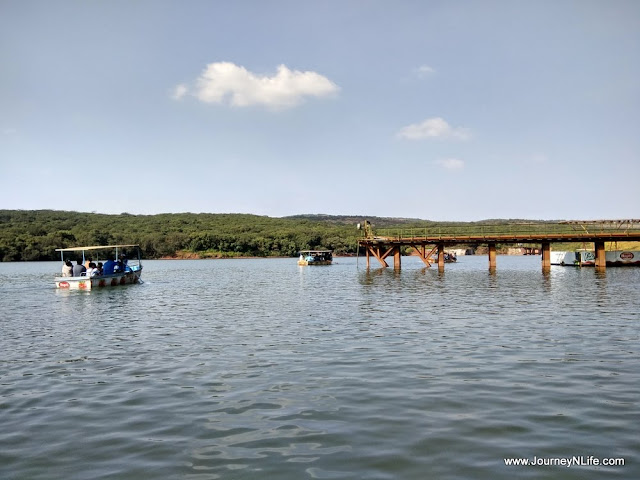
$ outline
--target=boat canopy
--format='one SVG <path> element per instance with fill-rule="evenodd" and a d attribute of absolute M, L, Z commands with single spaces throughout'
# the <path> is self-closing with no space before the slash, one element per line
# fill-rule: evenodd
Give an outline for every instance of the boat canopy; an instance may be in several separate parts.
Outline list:
<path fill-rule="evenodd" d="M 135 247 L 139 247 L 139 245 L 105 245 L 103 246 L 94 246 L 76 247 L 56 249 L 55 251 L 63 252 L 82 251 L 90 250 L 107 249 L 118 248 Z"/>
<path fill-rule="evenodd" d="M 332 253 L 332 251 L 330 250 L 301 250 L 300 253 L 303 254 L 315 254 L 328 253 Z"/>
<path fill-rule="evenodd" d="M 64 261 L 64 252 L 82 252 L 83 263 L 85 259 L 85 254 L 87 251 L 108 250 L 115 250 L 115 256 L 118 256 L 118 250 L 126 248 L 136 248 L 138 260 L 140 262 L 141 251 L 139 245 L 135 244 L 117 244 L 113 245 L 89 246 L 79 247 L 61 248 L 54 250 L 61 253 L 61 260 Z"/>

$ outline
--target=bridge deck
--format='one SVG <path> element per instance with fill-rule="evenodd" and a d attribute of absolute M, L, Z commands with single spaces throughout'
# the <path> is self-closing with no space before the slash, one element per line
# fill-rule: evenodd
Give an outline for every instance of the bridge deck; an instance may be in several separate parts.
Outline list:
<path fill-rule="evenodd" d="M 449 225 L 437 225 L 420 228 L 381 230 L 374 235 L 370 228 L 365 230 L 366 235 L 357 242 L 366 249 L 368 266 L 370 254 L 376 257 L 383 266 L 387 266 L 385 258 L 393 253 L 395 267 L 400 267 L 400 247 L 410 246 L 418 253 L 427 266 L 430 266 L 430 255 L 438 249 L 438 264 L 443 267 L 444 247 L 460 244 L 474 245 L 486 243 L 489 247 L 489 260 L 490 268 L 495 268 L 496 244 L 513 244 L 530 243 L 541 244 L 543 268 L 550 266 L 550 244 L 561 242 L 593 242 L 596 252 L 596 265 L 604 267 L 604 242 L 631 241 L 640 241 L 640 220 L 603 220 L 594 221 L 549 222 L 530 224 L 515 224 Z M 426 245 L 435 245 L 427 255 Z"/>
<path fill-rule="evenodd" d="M 413 234 L 407 234 L 392 236 L 377 236 L 370 238 L 363 238 L 359 240 L 361 245 L 370 244 L 389 244 L 410 245 L 414 243 L 436 244 L 443 243 L 447 245 L 477 243 L 516 243 L 571 242 L 620 241 L 640 241 L 640 231 L 636 232 L 599 232 L 595 233 L 583 232 L 553 233 L 509 233 L 495 234 L 478 232 L 473 234 L 431 234 L 422 236 Z"/>

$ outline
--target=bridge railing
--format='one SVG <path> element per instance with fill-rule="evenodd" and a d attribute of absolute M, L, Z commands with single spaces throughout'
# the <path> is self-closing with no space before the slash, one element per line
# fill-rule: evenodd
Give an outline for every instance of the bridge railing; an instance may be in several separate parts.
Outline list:
<path fill-rule="evenodd" d="M 434 224 L 423 227 L 382 229 L 375 230 L 374 236 L 402 240 L 417 238 L 477 237 L 488 237 L 540 235 L 576 235 L 574 236 L 617 234 L 640 234 L 640 220 L 619 220 L 621 221 L 563 222 L 484 224 L 467 224 L 463 225 L 441 224 Z"/>

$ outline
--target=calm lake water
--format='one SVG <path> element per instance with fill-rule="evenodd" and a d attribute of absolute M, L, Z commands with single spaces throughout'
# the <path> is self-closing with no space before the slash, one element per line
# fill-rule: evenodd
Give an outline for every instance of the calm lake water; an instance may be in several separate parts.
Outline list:
<path fill-rule="evenodd" d="M 490 274 L 486 257 L 462 257 L 440 274 L 436 268 L 424 269 L 418 258 L 403 258 L 403 270 L 365 268 L 364 259 L 339 258 L 329 267 L 298 267 L 295 259 L 144 261 L 143 284 L 84 292 L 55 291 L 52 278 L 61 270 L 58 262 L 0 264 L 0 479 L 453 479 L 562 478 L 567 479 L 640 478 L 640 268 L 610 268 L 603 274 L 587 268 L 555 267 L 546 275 L 541 272 L 540 257 L 499 257 L 497 272 Z M 505 466 L 505 458 L 544 459 L 582 457 L 582 466 Z M 623 458 L 625 466 L 594 465 L 593 459 Z"/>

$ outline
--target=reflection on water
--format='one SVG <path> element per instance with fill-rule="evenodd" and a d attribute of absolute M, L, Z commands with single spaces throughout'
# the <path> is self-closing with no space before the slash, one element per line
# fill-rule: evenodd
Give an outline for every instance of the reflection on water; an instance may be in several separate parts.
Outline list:
<path fill-rule="evenodd" d="M 362 267 L 356 260 L 339 258 L 331 267 L 298 267 L 295 259 L 145 262 L 144 284 L 86 292 L 55 291 L 52 280 L 59 263 L 0 264 L 0 326 L 0 478 L 186 478 L 197 479 L 404 478 L 634 478 L 640 476 L 640 443 L 636 430 L 640 393 L 639 269 L 540 268 L 540 257 L 499 257 L 496 271 L 488 271 L 486 257 L 461 257 L 443 271 L 425 267 L 418 258 L 404 258 L 401 270 Z M 625 467 L 505 467 L 504 457 L 553 458 L 577 455 L 626 458 Z"/>

